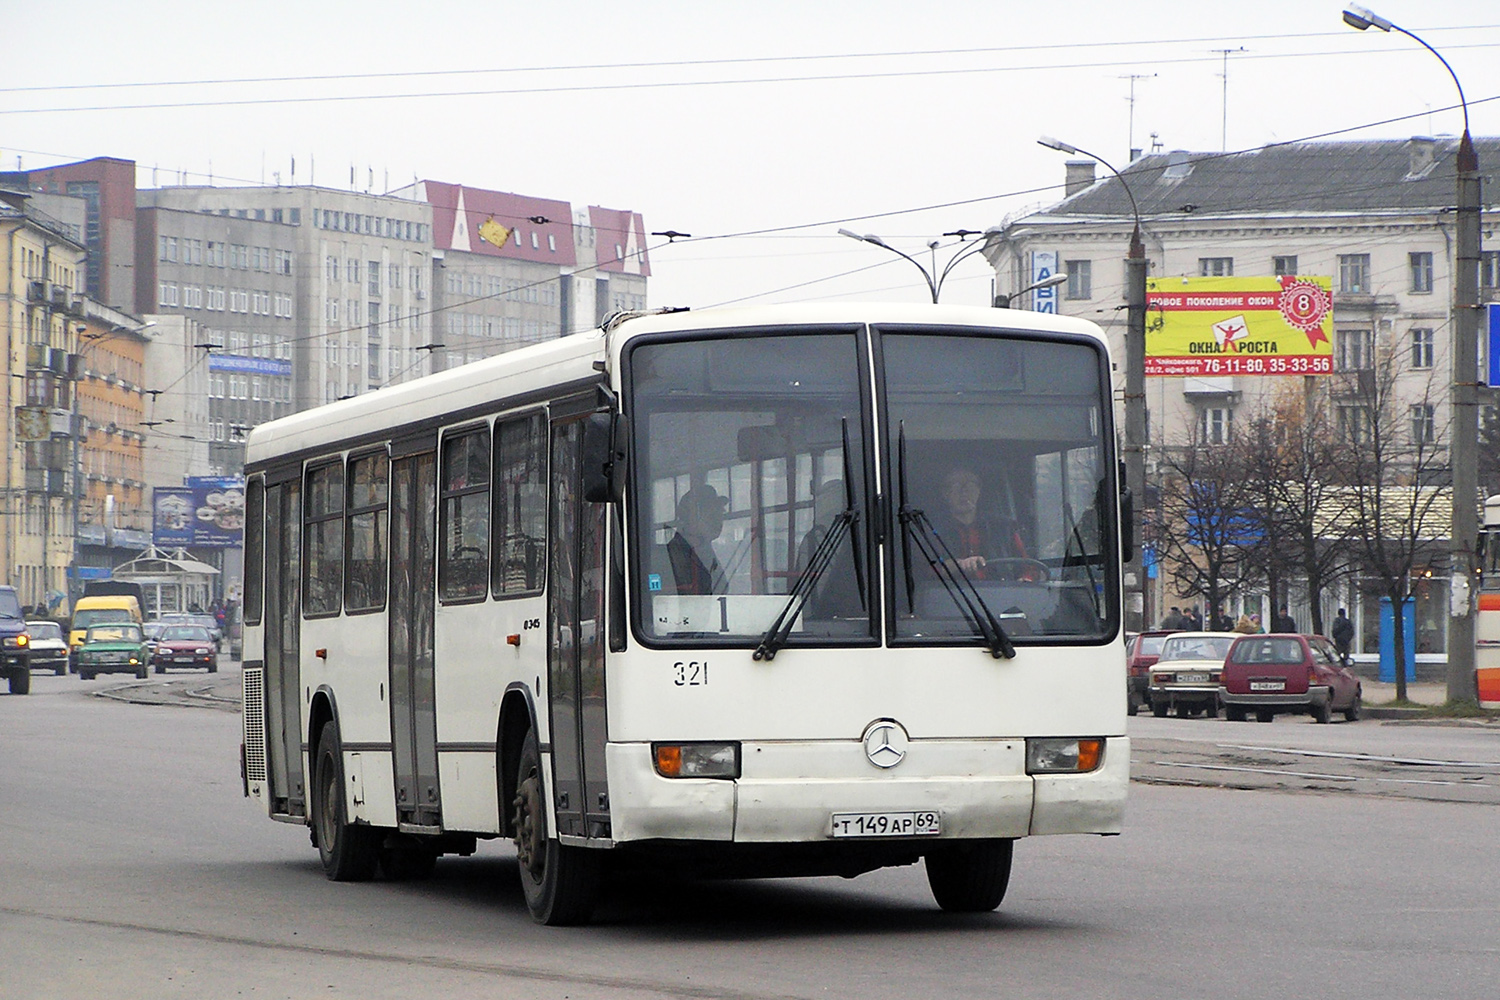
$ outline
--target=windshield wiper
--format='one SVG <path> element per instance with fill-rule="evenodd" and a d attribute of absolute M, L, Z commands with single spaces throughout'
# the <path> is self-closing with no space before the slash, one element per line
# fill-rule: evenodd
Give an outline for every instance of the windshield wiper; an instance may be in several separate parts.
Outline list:
<path fill-rule="evenodd" d="M 763 636 L 753 655 L 754 660 L 772 660 L 786 642 L 796 621 L 817 584 L 832 563 L 844 538 L 851 535 L 859 520 L 859 513 L 855 504 L 851 479 L 852 471 L 849 448 L 848 420 L 844 417 L 842 423 L 845 509 L 838 513 L 809 558 L 807 566 L 800 575 L 781 611 Z M 853 559 L 861 610 L 866 610 L 864 577 L 859 545 L 854 544 Z"/>
<path fill-rule="evenodd" d="M 915 581 L 910 554 L 913 544 L 928 562 L 937 577 L 971 626 L 982 635 L 993 658 L 1015 658 L 1014 646 L 1000 623 L 960 564 L 934 529 L 923 510 L 912 506 L 908 501 L 905 427 L 903 420 L 898 427 L 898 458 L 899 518 L 903 535 L 903 559 L 909 608 L 914 612 Z"/>
<path fill-rule="evenodd" d="M 1068 549 L 1065 549 L 1063 566 L 1071 565 L 1068 555 L 1072 542 L 1076 540 L 1078 548 L 1078 563 L 1083 566 L 1089 583 L 1089 594 L 1095 617 L 1100 617 L 1100 602 L 1098 588 L 1087 549 L 1071 504 L 1064 498 L 1063 502 L 1064 512 L 1069 524 L 1070 530 Z"/>

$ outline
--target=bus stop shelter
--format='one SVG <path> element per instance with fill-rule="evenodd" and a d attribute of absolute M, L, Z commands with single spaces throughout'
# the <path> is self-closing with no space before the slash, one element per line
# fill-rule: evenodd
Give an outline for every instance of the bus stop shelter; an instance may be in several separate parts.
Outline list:
<path fill-rule="evenodd" d="M 143 613 L 149 618 L 165 613 L 207 609 L 212 601 L 213 579 L 220 572 L 215 567 L 191 558 L 184 549 L 162 550 L 153 546 L 135 558 L 114 568 L 112 578 L 117 581 L 137 583 L 141 586 L 145 602 Z"/>

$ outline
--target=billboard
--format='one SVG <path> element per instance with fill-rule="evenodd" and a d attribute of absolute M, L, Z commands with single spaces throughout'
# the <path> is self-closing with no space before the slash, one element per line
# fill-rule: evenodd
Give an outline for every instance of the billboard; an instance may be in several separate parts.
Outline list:
<path fill-rule="evenodd" d="M 242 546 L 245 499 L 244 479 L 237 477 L 188 477 L 184 487 L 157 487 L 153 492 L 153 544 L 161 548 L 192 547 L 236 548 Z"/>
<path fill-rule="evenodd" d="M 1038 284 L 1053 276 L 1058 270 L 1057 255 L 1056 251 L 1034 251 L 1032 255 L 1031 277 L 1027 284 L 1032 285 Z M 1056 285 L 1044 288 L 1039 288 L 1032 292 L 1032 311 L 1053 314 L 1058 313 Z"/>
<path fill-rule="evenodd" d="M 1147 281 L 1146 372 L 1147 376 L 1178 376 L 1313 375 L 1333 372 L 1331 277 L 1324 276 L 1289 276 L 1156 278 Z"/>

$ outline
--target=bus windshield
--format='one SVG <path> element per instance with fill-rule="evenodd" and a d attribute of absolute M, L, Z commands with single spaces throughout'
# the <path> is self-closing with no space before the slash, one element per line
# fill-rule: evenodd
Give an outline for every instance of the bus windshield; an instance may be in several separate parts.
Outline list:
<path fill-rule="evenodd" d="M 1113 574 L 1112 481 L 1105 459 L 1104 367 L 1100 350 L 1089 344 L 1025 340 L 995 331 L 882 329 L 879 346 L 884 365 L 884 427 L 892 503 L 888 504 L 894 639 L 926 640 L 977 636 L 979 614 L 992 613 L 1012 639 L 1035 637 L 1102 638 L 1113 631 Z"/>
<path fill-rule="evenodd" d="M 1108 433 L 1103 353 L 1091 343 L 1030 340 L 995 329 L 875 328 L 869 353 L 862 328 L 777 331 L 749 337 L 639 342 L 627 355 L 634 451 L 637 625 L 644 639 L 734 645 L 762 643 L 781 614 L 801 608 L 776 644 L 874 643 L 880 620 L 893 643 L 1005 644 L 994 637 L 996 623 L 1011 640 L 1102 639 L 1114 630 L 1113 493 L 1103 434 Z M 883 508 L 875 512 L 865 444 L 877 419 L 881 427 Z M 874 371 L 877 388 L 873 405 L 861 390 Z M 875 548 L 876 528 L 888 544 Z"/>
<path fill-rule="evenodd" d="M 826 564 L 793 627 L 791 640 L 871 640 L 862 393 L 856 328 L 742 338 L 640 343 L 630 353 L 635 469 L 640 630 L 649 639 L 713 640 L 735 644 L 758 640 L 788 604 L 788 596 L 841 512 L 854 509 L 861 517 L 831 542 Z"/>

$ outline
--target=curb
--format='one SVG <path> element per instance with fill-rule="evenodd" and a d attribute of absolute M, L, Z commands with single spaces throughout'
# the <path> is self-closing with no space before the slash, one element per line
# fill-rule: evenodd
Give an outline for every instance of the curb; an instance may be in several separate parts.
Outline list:
<path fill-rule="evenodd" d="M 1426 709 L 1418 708 L 1392 707 L 1384 707 L 1365 705 L 1361 708 L 1362 718 L 1389 720 L 1424 720 L 1430 718 Z"/>

